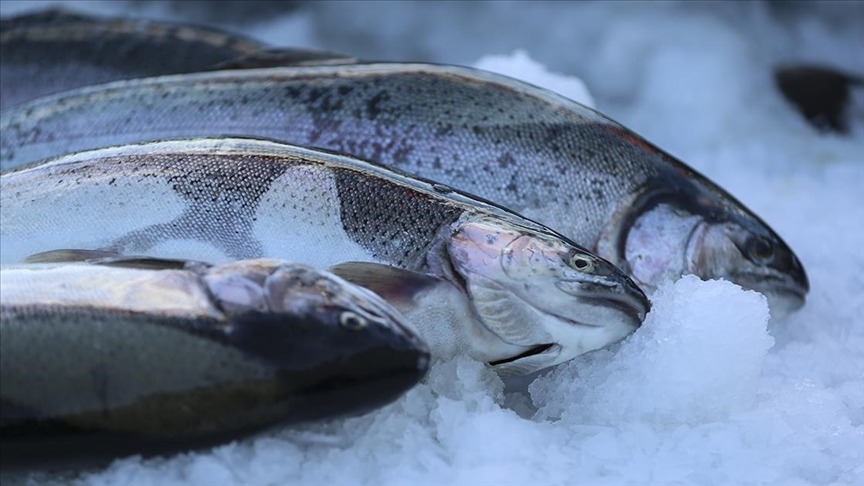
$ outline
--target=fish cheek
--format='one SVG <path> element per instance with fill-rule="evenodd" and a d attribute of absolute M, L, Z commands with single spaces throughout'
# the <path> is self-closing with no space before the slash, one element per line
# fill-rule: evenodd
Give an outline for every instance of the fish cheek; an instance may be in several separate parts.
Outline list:
<path fill-rule="evenodd" d="M 623 252 L 628 272 L 639 285 L 647 289 L 654 289 L 666 281 L 673 281 L 689 270 L 689 258 L 699 255 L 690 255 L 689 248 L 701 249 L 699 242 L 704 226 L 701 217 L 679 210 L 668 204 L 661 204 L 637 217 L 624 238 L 624 247 Z"/>
<path fill-rule="evenodd" d="M 705 223 L 701 225 L 688 242 L 686 255 L 687 267 L 687 273 L 692 273 L 703 279 L 713 279 L 724 278 L 736 283 L 741 274 L 754 272 L 758 269 L 743 255 L 737 242 L 739 234 L 743 231 L 740 227 L 732 223 L 725 223 L 709 224 Z"/>

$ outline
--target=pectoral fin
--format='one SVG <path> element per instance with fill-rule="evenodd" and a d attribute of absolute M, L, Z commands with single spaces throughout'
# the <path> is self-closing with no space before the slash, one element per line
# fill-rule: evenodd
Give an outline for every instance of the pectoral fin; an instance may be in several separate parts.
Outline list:
<path fill-rule="evenodd" d="M 294 48 L 277 48 L 275 49 L 265 49 L 215 64 L 205 69 L 207 71 L 277 67 L 353 64 L 358 63 L 356 58 L 330 51 Z"/>
<path fill-rule="evenodd" d="M 400 311 L 404 312 L 414 308 L 416 295 L 440 285 L 450 285 L 445 281 L 439 278 L 387 265 L 369 262 L 345 262 L 330 267 L 329 271 L 350 282 L 369 289 L 380 296 Z"/>

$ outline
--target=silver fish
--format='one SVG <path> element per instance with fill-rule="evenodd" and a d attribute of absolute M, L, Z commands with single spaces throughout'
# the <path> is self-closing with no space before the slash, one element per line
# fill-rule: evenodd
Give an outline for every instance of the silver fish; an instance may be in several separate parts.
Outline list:
<path fill-rule="evenodd" d="M 487 198 L 555 229 L 624 270 L 647 291 L 689 272 L 704 278 L 723 278 L 765 294 L 777 316 L 802 306 L 810 285 L 800 261 L 780 237 L 741 203 L 697 172 L 605 116 L 557 94 L 499 75 L 462 67 L 421 64 L 372 63 L 366 64 L 203 73 L 120 82 L 83 89 L 25 105 L 0 117 L 0 166 L 7 169 L 23 163 L 78 150 L 163 137 L 231 134 L 270 138 L 329 149 L 404 170 Z"/>
<path fill-rule="evenodd" d="M 193 262 L 162 270 L 132 268 L 120 259 L 95 264 L 25 265 L 0 269 L 0 439 L 4 466 L 34 462 L 170 451 L 232 440 L 272 425 L 364 413 L 395 400 L 425 376 L 430 354 L 408 321 L 375 294 L 330 274 L 304 265 L 272 260 L 249 260 L 214 266 Z"/>
<path fill-rule="evenodd" d="M 11 107 L 42 96 L 84 86 L 125 79 L 207 70 L 294 65 L 353 62 L 354 58 L 327 51 L 300 49 L 270 49 L 264 44 L 242 36 L 199 26 L 164 22 L 94 17 L 54 9 L 0 20 L 0 109 Z"/>
<path fill-rule="evenodd" d="M 474 358 L 492 364 L 501 374 L 526 373 L 552 366 L 625 337 L 639 326 L 650 305 L 644 295 L 626 274 L 546 227 L 443 185 L 423 181 L 345 156 L 259 140 L 202 139 L 157 142 L 104 149 L 65 156 L 38 166 L 0 176 L 0 262 L 17 263 L 33 252 L 66 248 L 92 249 L 219 262 L 234 259 L 265 257 L 299 261 L 321 268 L 350 261 L 376 263 L 348 273 L 361 284 L 368 283 L 370 272 L 391 280 L 390 289 L 413 285 L 410 299 L 420 311 L 408 314 L 421 329 L 443 328 L 440 315 L 449 315 L 457 335 Z M 435 279 L 414 278 L 415 271 Z M 400 278 L 392 266 L 409 275 Z M 426 312 L 429 305 L 440 312 Z"/>

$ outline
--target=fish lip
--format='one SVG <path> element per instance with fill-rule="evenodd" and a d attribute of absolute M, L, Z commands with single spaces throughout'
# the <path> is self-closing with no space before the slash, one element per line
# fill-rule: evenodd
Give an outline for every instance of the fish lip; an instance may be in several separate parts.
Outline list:
<path fill-rule="evenodd" d="M 584 301 L 596 302 L 605 307 L 610 307 L 615 309 L 623 315 L 628 317 L 631 322 L 630 325 L 634 328 L 640 328 L 650 308 L 643 310 L 638 309 L 621 300 L 604 297 L 579 297 Z M 581 321 L 555 314 L 550 314 L 566 322 L 577 325 L 594 328 L 601 328 L 608 327 L 609 323 L 594 324 L 587 322 Z"/>
<path fill-rule="evenodd" d="M 637 323 L 635 327 L 639 327 L 651 309 L 651 302 L 634 282 L 633 287 L 640 292 L 627 292 L 612 294 L 592 295 L 590 291 L 576 296 L 581 301 L 595 302 L 606 307 L 611 307 L 616 309 L 623 314 L 632 316 Z M 621 288 L 626 289 L 631 286 L 609 282 L 592 282 L 590 285 L 607 289 Z M 578 321 L 558 315 L 555 316 L 560 319 L 580 325 L 592 327 L 603 327 L 603 324 L 592 324 Z M 563 281 L 574 283 L 579 283 L 579 280 L 565 280 Z"/>
<path fill-rule="evenodd" d="M 532 347 L 526 351 L 515 356 L 494 361 L 488 362 L 488 365 L 493 367 L 504 364 L 513 362 L 519 359 L 542 354 L 561 347 L 554 343 L 543 343 Z"/>

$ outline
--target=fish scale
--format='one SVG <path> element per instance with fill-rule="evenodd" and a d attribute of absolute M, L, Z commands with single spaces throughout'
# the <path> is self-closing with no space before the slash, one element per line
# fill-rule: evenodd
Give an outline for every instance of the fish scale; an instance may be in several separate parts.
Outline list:
<path fill-rule="evenodd" d="M 340 210 L 344 229 L 349 236 L 370 251 L 373 258 L 393 262 L 398 266 L 413 266 L 423 254 L 440 229 L 456 221 L 461 213 L 456 207 L 436 204 L 423 194 L 411 193 L 395 185 L 382 185 L 370 179 L 357 177 L 354 173 L 338 169 L 334 174 L 339 196 Z"/>

